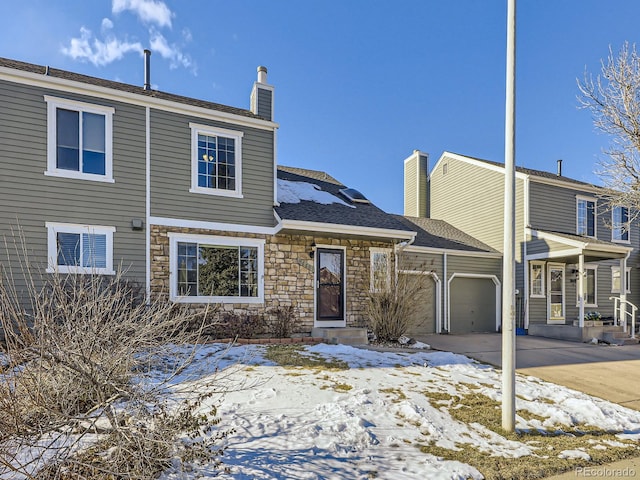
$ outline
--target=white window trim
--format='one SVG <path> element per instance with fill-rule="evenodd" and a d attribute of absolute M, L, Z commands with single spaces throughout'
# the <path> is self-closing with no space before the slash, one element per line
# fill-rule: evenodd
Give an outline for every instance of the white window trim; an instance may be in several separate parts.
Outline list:
<path fill-rule="evenodd" d="M 540 261 L 530 261 L 530 276 L 529 274 L 530 283 L 529 287 L 531 292 L 530 295 L 531 298 L 546 298 L 546 287 L 545 264 L 547 262 Z M 533 278 L 532 271 L 534 265 L 538 265 L 542 267 L 541 278 L 541 286 L 542 294 L 533 294 Z"/>
<path fill-rule="evenodd" d="M 594 297 L 595 303 L 591 304 L 592 303 L 587 303 L 585 294 L 585 300 L 584 307 L 588 307 L 597 308 L 598 306 L 597 299 L 598 301 L 598 265 L 588 264 L 584 264 L 585 275 L 587 270 L 594 270 Z M 579 284 L 576 278 L 576 307 L 579 307 L 579 295 L 578 286 Z M 586 286 L 586 274 L 585 276 L 585 288 Z"/>
<path fill-rule="evenodd" d="M 594 236 L 587 235 L 583 235 L 589 238 L 597 238 L 597 226 L 598 222 L 597 221 L 598 215 L 597 210 L 598 206 L 596 198 L 587 196 L 580 195 L 576 195 L 576 234 L 581 235 L 578 231 L 579 224 L 578 205 L 580 200 L 594 203 Z"/>
<path fill-rule="evenodd" d="M 219 128 L 190 122 L 189 126 L 191 130 L 191 184 L 190 193 L 194 193 L 239 198 L 243 198 L 242 189 L 242 144 L 243 132 Z M 216 189 L 203 187 L 198 186 L 198 135 L 200 134 L 231 138 L 235 140 L 235 190 Z"/>
<path fill-rule="evenodd" d="M 109 107 L 97 105 L 45 95 L 44 98 L 47 104 L 47 170 L 43 173 L 47 176 L 87 180 L 101 182 L 114 183 L 113 174 L 113 152 L 112 148 L 113 140 L 113 115 L 115 111 L 114 107 Z M 65 109 L 81 112 L 85 112 L 99 114 L 105 116 L 105 175 L 89 174 L 77 171 L 62 169 L 57 169 L 57 118 L 56 111 L 59 107 Z"/>
<path fill-rule="evenodd" d="M 375 247 L 370 247 L 370 292 L 375 293 L 382 292 L 383 290 L 375 287 L 374 272 L 374 258 L 375 254 L 386 254 L 387 258 L 387 272 L 385 284 L 385 288 L 389 290 L 391 286 L 391 259 L 392 249 L 383 248 Z"/>
<path fill-rule="evenodd" d="M 170 248 L 170 272 L 169 276 L 170 286 L 169 290 L 170 296 L 170 300 L 177 303 L 227 303 L 260 304 L 264 303 L 264 252 L 265 240 L 261 239 L 185 234 L 176 233 L 168 233 Z M 183 296 L 177 294 L 178 251 L 177 246 L 178 242 L 196 243 L 210 245 L 256 247 L 258 251 L 257 253 L 258 267 L 258 297 L 229 296 Z"/>
<path fill-rule="evenodd" d="M 612 279 L 611 293 L 616 293 L 620 294 L 621 293 L 619 288 L 615 289 L 614 290 L 613 281 L 614 271 L 619 271 L 621 267 L 617 266 L 611 266 L 611 281 Z M 626 294 L 631 293 L 631 289 L 630 280 L 632 267 L 626 267 L 626 274 L 628 275 L 628 279 L 626 287 Z"/>
<path fill-rule="evenodd" d="M 45 225 L 47 229 L 47 244 L 48 266 L 46 270 L 47 273 L 95 274 L 114 275 L 113 262 L 113 234 L 116 230 L 116 227 L 108 226 L 85 225 L 62 223 L 46 222 Z M 57 248 L 57 232 L 63 233 L 86 234 L 102 234 L 106 235 L 106 268 L 101 268 L 60 265 L 57 264 L 58 253 Z"/>
<path fill-rule="evenodd" d="M 629 208 L 622 206 L 617 206 L 611 209 L 611 241 L 616 243 L 627 244 L 631 244 L 631 229 L 630 227 L 631 223 L 629 219 Z M 617 239 L 614 238 L 614 234 L 616 226 L 616 223 L 614 218 L 615 208 L 627 208 L 627 221 L 625 226 L 624 224 L 624 231 L 627 235 L 627 240 Z"/>

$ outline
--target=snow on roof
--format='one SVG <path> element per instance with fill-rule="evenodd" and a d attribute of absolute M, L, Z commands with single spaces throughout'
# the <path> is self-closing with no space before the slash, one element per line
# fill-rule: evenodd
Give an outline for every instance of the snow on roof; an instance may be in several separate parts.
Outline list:
<path fill-rule="evenodd" d="M 350 205 L 337 197 L 321 189 L 318 185 L 306 182 L 297 182 L 279 179 L 277 180 L 277 198 L 279 203 L 287 203 L 294 204 L 303 201 L 309 201 L 326 205 L 334 203 L 342 204 L 354 209 L 356 206 Z"/>

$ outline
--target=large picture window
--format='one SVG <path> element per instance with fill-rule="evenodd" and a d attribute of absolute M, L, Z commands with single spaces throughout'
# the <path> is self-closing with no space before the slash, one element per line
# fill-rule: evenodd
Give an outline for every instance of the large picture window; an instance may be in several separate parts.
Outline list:
<path fill-rule="evenodd" d="M 46 225 L 48 232 L 48 273 L 73 273 L 86 274 L 90 273 L 103 274 L 113 274 L 113 235 L 116 227 L 92 226 L 85 226 L 68 224 L 48 223 Z"/>
<path fill-rule="evenodd" d="M 263 296 L 263 282 L 262 278 L 263 264 L 264 240 L 241 239 L 226 237 L 186 236 L 178 234 L 170 234 L 171 242 L 171 257 L 172 267 L 171 296 L 175 301 L 186 302 L 207 302 L 211 301 L 233 303 L 261 303 Z"/>
<path fill-rule="evenodd" d="M 112 116 L 114 112 L 113 108 L 45 96 L 48 107 L 47 123 L 48 135 L 47 175 L 109 182 L 113 181 L 112 174 Z"/>
<path fill-rule="evenodd" d="M 220 129 L 191 123 L 190 126 L 192 130 L 192 181 L 191 192 L 219 195 L 241 197 L 241 186 L 242 148 L 241 141 L 243 136 L 242 132 Z"/>

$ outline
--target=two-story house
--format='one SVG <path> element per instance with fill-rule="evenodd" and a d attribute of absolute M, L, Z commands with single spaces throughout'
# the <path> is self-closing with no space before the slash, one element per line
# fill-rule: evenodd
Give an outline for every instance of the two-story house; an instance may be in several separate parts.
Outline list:
<path fill-rule="evenodd" d="M 174 302 L 198 305 L 219 304 L 223 309 L 268 312 L 271 307 L 293 305 L 303 330 L 366 326 L 366 301 L 382 277 L 389 286 L 394 275 L 412 275 L 426 284 L 420 312 L 409 327 L 414 334 L 461 330 L 495 330 L 499 319 L 501 253 L 443 222 L 390 215 L 369 202 L 366 197 L 323 172 L 277 166 L 276 135 L 279 125 L 274 122 L 274 87 L 267 82 L 267 68 L 259 67 L 247 110 L 154 90 L 150 86 L 149 51 L 145 55 L 145 86 L 135 86 L 7 59 L 0 59 L 0 202 L 0 235 L 9 240 L 9 249 L 0 249 L 0 264 L 20 292 L 28 280 L 20 270 L 21 254 L 11 246 L 13 240 L 22 245 L 33 267 L 42 266 L 43 274 L 112 275 L 119 270 L 142 284 L 150 297 L 164 296 Z M 467 294 L 467 282 L 483 283 L 479 297 L 487 303 L 482 320 L 477 313 L 478 295 Z M 452 322 L 451 316 L 468 320 Z"/>
<path fill-rule="evenodd" d="M 557 173 L 553 173 L 517 167 L 515 208 L 517 316 L 518 325 L 535 335 L 581 340 L 603 336 L 607 330 L 616 330 L 593 320 L 591 312 L 598 312 L 606 320 L 614 317 L 616 302 L 620 301 L 618 311 L 630 308 L 624 301 L 637 303 L 640 298 L 640 278 L 636 273 L 640 232 L 637 224 L 630 221 L 629 211 L 623 207 L 610 207 L 597 186 L 562 176 L 560 160 Z M 425 210 L 433 218 L 443 219 L 499 251 L 503 250 L 505 168 L 503 164 L 452 153 L 444 152 L 427 175 L 426 164 L 416 164 L 420 177 L 429 179 L 423 190 L 429 193 Z M 411 199 L 416 193 L 409 193 Z"/>

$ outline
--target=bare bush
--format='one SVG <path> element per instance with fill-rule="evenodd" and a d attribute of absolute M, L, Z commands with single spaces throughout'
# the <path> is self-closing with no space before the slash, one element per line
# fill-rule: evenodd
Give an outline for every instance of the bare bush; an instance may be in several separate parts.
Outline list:
<path fill-rule="evenodd" d="M 366 310 L 370 327 L 377 340 L 382 341 L 396 342 L 403 335 L 407 332 L 410 320 L 420 306 L 415 299 L 420 297 L 421 291 L 425 288 L 423 283 L 410 278 L 410 275 L 395 275 L 395 277 L 385 281 L 379 285 L 375 285 L 373 291 L 369 293 Z"/>
<path fill-rule="evenodd" d="M 41 274 L 28 262 L 25 247 L 17 246 L 21 277 L 27 279 L 24 294 L 17 290 L 12 269 L 4 265 L 0 277 L 0 326 L 5 335 L 0 347 L 0 478 L 10 478 L 11 471 L 18 478 L 132 478 L 141 479 L 154 478 L 169 466 L 220 455 L 219 440 L 228 433 L 219 429 L 215 408 L 207 400 L 206 388 L 182 390 L 179 402 L 169 394 L 172 381 L 192 363 L 201 334 L 197 319 L 188 310 L 161 300 L 146 301 L 143 290 L 119 273 L 113 276 Z M 170 368 L 156 364 L 162 358 L 172 358 Z"/>
<path fill-rule="evenodd" d="M 299 319 L 296 313 L 296 308 L 292 305 L 287 306 L 280 306 L 270 309 L 269 313 L 271 317 L 268 323 L 271 334 L 278 338 L 285 338 L 290 337 L 292 333 L 294 333 L 299 326 Z"/>

